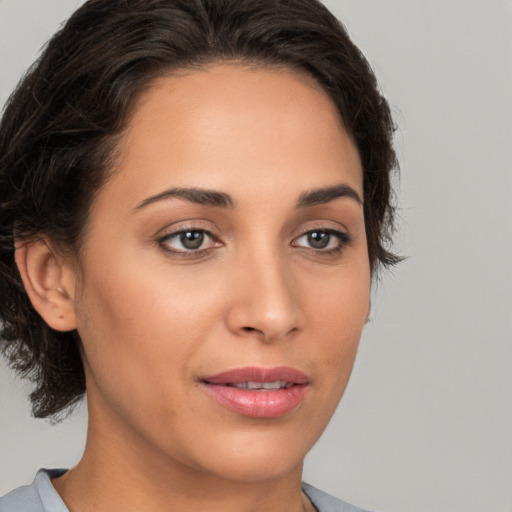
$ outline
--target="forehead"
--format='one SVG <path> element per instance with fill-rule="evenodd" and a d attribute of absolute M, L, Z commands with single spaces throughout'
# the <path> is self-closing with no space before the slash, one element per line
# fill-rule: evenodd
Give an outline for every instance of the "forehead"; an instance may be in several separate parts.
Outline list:
<path fill-rule="evenodd" d="M 267 186 L 292 186 L 291 180 L 297 180 L 304 188 L 315 188 L 347 180 L 362 192 L 362 172 L 358 153 L 342 122 L 335 104 L 313 78 L 288 69 L 274 68 L 253 68 L 232 64 L 223 64 L 156 79 L 137 101 L 119 147 L 118 174 L 139 179 L 135 194 L 152 193 L 159 187 L 192 185 L 215 189 L 251 183 L 263 190 Z M 141 175 L 151 179 L 140 180 Z"/>

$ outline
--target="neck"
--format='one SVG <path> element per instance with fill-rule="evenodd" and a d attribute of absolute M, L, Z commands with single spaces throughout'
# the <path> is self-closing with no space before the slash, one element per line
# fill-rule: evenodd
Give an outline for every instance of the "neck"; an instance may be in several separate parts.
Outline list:
<path fill-rule="evenodd" d="M 266 479 L 238 480 L 217 475 L 198 467 L 193 467 L 163 453 L 135 433 L 114 432 L 108 423 L 100 424 L 92 419 L 90 410 L 90 423 L 86 448 L 80 463 L 61 477 L 53 480 L 54 486 L 71 512 L 100 512 L 113 510 L 162 512 L 175 511 L 197 512 L 207 510 L 211 512 L 276 512 L 280 511 L 299 512 L 315 510 L 301 491 L 302 464 L 283 475 Z"/>

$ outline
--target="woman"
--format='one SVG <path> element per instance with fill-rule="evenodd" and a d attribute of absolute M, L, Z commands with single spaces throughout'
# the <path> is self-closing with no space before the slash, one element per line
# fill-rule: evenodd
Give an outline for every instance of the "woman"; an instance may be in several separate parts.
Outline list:
<path fill-rule="evenodd" d="M 385 247 L 392 224 L 390 174 L 396 163 L 391 141 L 393 128 L 389 110 L 369 66 L 335 18 L 317 0 L 91 0 L 76 11 L 11 97 L 0 127 L 1 320 L 3 349 L 14 367 L 37 382 L 31 398 L 36 417 L 59 417 L 87 393 L 89 420 L 87 446 L 79 464 L 68 471 L 40 471 L 31 487 L 18 489 L 0 500 L 0 510 L 96 510 L 320 511 L 359 510 L 301 482 L 303 460 L 328 423 L 346 387 L 369 308 L 370 284 L 379 267 L 398 261 Z"/>

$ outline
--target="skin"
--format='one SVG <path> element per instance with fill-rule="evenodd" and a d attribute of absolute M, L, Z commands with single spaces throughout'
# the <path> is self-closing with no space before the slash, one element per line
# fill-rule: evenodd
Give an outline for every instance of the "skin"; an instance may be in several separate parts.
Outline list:
<path fill-rule="evenodd" d="M 81 462 L 53 483 L 71 511 L 136 510 L 281 511 L 313 510 L 300 490 L 303 459 L 327 425 L 347 385 L 369 307 L 370 275 L 362 203 L 347 195 L 297 208 L 301 195 L 319 189 L 343 185 L 363 198 L 361 162 L 355 145 L 343 126 L 333 102 L 312 79 L 287 69 L 255 69 L 233 64 L 216 64 L 207 69 L 158 79 L 139 99 L 119 147 L 119 157 L 113 175 L 96 195 L 90 214 L 85 241 L 78 258 L 60 255 L 39 243 L 28 244 L 17 252 L 17 261 L 34 304 L 52 327 L 63 330 L 77 328 L 83 341 L 89 412 L 88 442 Z M 291 366 L 307 374 L 310 382 L 304 401 L 294 410 L 276 419 L 249 418 L 226 409 L 201 390 L 199 378 L 242 366 Z M 232 207 L 212 206 L 173 196 L 153 198 L 176 187 L 205 189 L 230 195 Z M 209 231 L 200 250 L 186 250 L 174 234 L 181 229 Z M 347 234 L 351 241 L 331 233 L 327 250 L 312 247 L 305 232 L 330 230 Z"/>

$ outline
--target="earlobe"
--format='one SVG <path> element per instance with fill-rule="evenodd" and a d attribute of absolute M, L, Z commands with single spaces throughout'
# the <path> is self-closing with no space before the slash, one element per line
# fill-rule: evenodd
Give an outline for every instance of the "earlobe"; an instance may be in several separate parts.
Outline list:
<path fill-rule="evenodd" d="M 16 243 L 15 260 L 27 293 L 34 308 L 51 328 L 60 331 L 69 331 L 76 328 L 76 319 L 74 303 L 74 280 L 70 279 L 72 272 L 65 260 L 56 253 L 44 239 L 35 240 L 18 240 Z"/>

